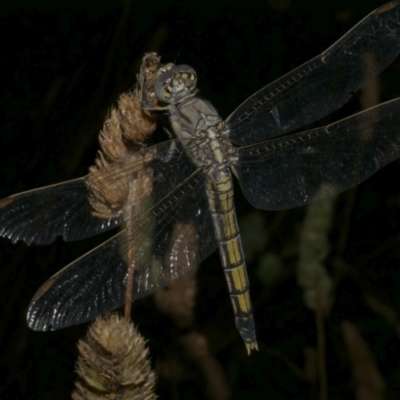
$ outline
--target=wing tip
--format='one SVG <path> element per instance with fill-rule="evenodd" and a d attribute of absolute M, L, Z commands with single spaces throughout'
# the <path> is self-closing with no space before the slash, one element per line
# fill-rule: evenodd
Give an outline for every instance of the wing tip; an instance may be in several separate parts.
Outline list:
<path fill-rule="evenodd" d="M 27 324 L 30 329 L 34 331 L 44 331 L 42 332 L 54 330 L 53 326 L 52 325 L 47 323 L 46 320 L 38 316 L 38 309 L 31 305 L 28 310 L 27 317 Z"/>
<path fill-rule="evenodd" d="M 1 200 L 0 201 L 0 209 L 1 209 L 8 206 L 9 204 L 13 202 L 13 198 L 12 197 L 8 197 L 6 198 L 5 198 Z"/>
<path fill-rule="evenodd" d="M 400 3 L 400 1 L 396 0 L 388 3 L 384 4 L 378 8 L 376 9 L 375 13 L 377 14 L 381 14 L 391 10 L 394 8 L 396 8 Z"/>

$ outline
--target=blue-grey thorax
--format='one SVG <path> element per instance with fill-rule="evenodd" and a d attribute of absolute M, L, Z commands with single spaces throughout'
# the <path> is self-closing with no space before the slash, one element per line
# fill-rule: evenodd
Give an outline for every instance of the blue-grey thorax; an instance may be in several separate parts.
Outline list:
<path fill-rule="evenodd" d="M 233 165 L 237 159 L 236 150 L 229 140 L 229 130 L 211 103 L 205 100 L 192 96 L 188 96 L 178 102 L 171 104 L 169 114 L 170 122 L 175 134 L 181 141 L 187 153 L 195 165 L 202 167 L 212 176 L 218 175 L 218 171 Z"/>

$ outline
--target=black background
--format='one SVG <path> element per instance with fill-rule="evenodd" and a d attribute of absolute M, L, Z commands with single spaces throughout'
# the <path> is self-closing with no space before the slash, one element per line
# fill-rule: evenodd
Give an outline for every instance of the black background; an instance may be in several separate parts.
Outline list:
<path fill-rule="evenodd" d="M 371 0 L 301 1 L 284 0 L 228 2 L 145 1 L 141 3 L 81 0 L 64 2 L 10 2 L 1 5 L 0 40 L 1 45 L 0 94 L 0 197 L 85 175 L 96 155 L 98 134 L 108 109 L 122 92 L 133 87 L 143 52 L 157 51 L 165 62 L 187 63 L 196 69 L 202 96 L 210 100 L 224 117 L 253 92 L 326 49 L 363 17 L 383 3 Z M 237 189 L 237 208 L 250 276 L 260 351 L 248 358 L 235 327 L 217 252 L 205 261 L 199 270 L 195 328 L 206 335 L 212 352 L 221 366 L 233 398 L 260 399 L 317 398 L 318 385 L 302 376 L 305 348 L 316 348 L 315 314 L 304 305 L 295 274 L 300 230 L 306 207 L 277 213 L 254 211 Z M 360 386 L 352 373 L 353 363 L 343 340 L 341 325 L 345 319 L 354 323 L 367 344 L 386 385 L 386 399 L 400 399 L 400 346 L 397 313 L 400 308 L 400 250 L 398 243 L 399 219 L 400 165 L 396 160 L 357 188 L 338 197 L 329 237 L 328 255 L 325 264 L 334 278 L 335 303 L 326 321 L 327 374 L 330 399 L 352 399 Z M 0 240 L 0 365 L 1 377 L 0 399 L 67 399 L 73 387 L 77 340 L 84 335 L 87 325 L 46 333 L 31 332 L 26 325 L 25 317 L 29 300 L 41 283 L 62 267 L 98 243 L 95 239 L 67 244 L 58 239 L 54 245 L 41 248 Z M 172 335 L 168 335 L 172 322 L 153 309 L 150 298 L 134 308 L 135 320 L 149 342 L 154 364 L 165 356 Z M 196 399 L 209 398 L 204 389 L 201 373 L 188 363 L 191 373 L 172 383 L 160 376 L 158 390 L 161 399 Z M 379 78 L 379 102 L 400 96 L 400 60 L 399 56 Z M 362 109 L 359 93 L 350 103 L 321 122 L 328 123 Z M 278 259 L 275 278 L 267 279 L 263 259 Z M 350 210 L 350 221 L 344 220 L 345 210 Z"/>

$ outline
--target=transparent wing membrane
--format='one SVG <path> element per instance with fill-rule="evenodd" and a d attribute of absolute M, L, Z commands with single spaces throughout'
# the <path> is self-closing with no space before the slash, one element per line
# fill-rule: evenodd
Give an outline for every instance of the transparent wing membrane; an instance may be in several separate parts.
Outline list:
<path fill-rule="evenodd" d="M 366 179 L 379 169 L 400 156 L 400 98 L 398 98 L 347 118 L 331 125 L 240 148 L 238 165 L 235 167 L 238 173 L 241 187 L 248 201 L 258 208 L 273 210 L 290 208 L 306 204 L 339 193 L 356 185 Z"/>
<path fill-rule="evenodd" d="M 142 199 L 142 212 L 126 219 L 124 230 L 103 244 L 72 263 L 51 278 L 38 290 L 29 307 L 28 322 L 31 328 L 37 330 L 57 329 L 90 320 L 98 315 L 108 312 L 124 304 L 126 290 L 128 265 L 134 265 L 134 280 L 133 299 L 147 295 L 167 285 L 194 267 L 217 247 L 204 187 L 205 175 L 193 167 L 189 159 L 178 148 L 174 163 L 165 163 L 161 160 L 153 160 L 154 185 L 150 195 Z M 178 184 L 181 175 L 189 177 Z M 159 150 L 165 150 L 163 143 Z"/>
<path fill-rule="evenodd" d="M 265 140 L 291 131 L 318 120 L 337 109 L 347 102 L 353 92 L 364 86 L 366 82 L 378 74 L 391 63 L 400 51 L 400 8 L 398 2 L 392 2 L 384 5 L 371 13 L 322 54 L 309 61 L 258 91 L 240 105 L 230 116 L 227 121 L 231 131 L 230 137 L 233 142 L 239 145 L 246 145 Z"/>
<path fill-rule="evenodd" d="M 28 191 L 5 198 L 0 201 L 0 236 L 8 238 L 14 242 L 21 240 L 28 244 L 35 243 L 39 245 L 51 244 L 58 235 L 67 241 L 80 240 L 93 236 L 121 225 L 126 218 L 132 218 L 132 213 L 135 208 L 135 204 L 143 204 L 143 200 L 147 197 L 152 185 L 160 183 L 167 193 L 176 185 L 182 182 L 185 178 L 189 162 L 179 163 L 180 159 L 186 156 L 177 151 L 169 158 L 169 162 L 176 165 L 173 173 L 167 168 L 170 173 L 165 173 L 165 163 L 161 161 L 169 154 L 172 140 L 139 152 L 133 152 L 125 159 L 91 175 L 66 182 Z M 101 211 L 105 208 L 107 213 L 105 217 L 101 217 Z M 128 199 L 130 209 L 128 214 L 125 208 Z M 186 167 L 182 174 L 182 164 Z M 135 210 L 141 212 L 143 208 Z"/>
<path fill-rule="evenodd" d="M 89 199 L 89 193 L 84 177 L 59 184 L 29 191 L 5 198 L 0 203 L 0 236 L 9 238 L 14 243 L 21 240 L 28 244 L 35 243 L 41 245 L 50 244 L 58 236 L 62 236 L 66 241 L 83 239 L 111 229 L 121 223 L 121 217 L 102 219 L 93 217 Z"/>

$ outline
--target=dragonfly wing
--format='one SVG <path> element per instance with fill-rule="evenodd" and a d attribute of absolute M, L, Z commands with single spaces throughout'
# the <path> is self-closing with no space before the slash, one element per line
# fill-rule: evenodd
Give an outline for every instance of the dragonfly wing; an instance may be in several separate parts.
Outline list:
<path fill-rule="evenodd" d="M 257 208 L 270 210 L 285 209 L 303 205 L 339 193 L 360 183 L 388 163 L 400 157 L 400 98 L 374 107 L 328 126 L 291 135 L 250 146 L 239 148 L 239 161 L 235 168 L 238 173 L 241 187 L 248 201 Z"/>
<path fill-rule="evenodd" d="M 127 218 L 132 218 L 136 203 L 141 203 L 143 198 L 147 196 L 146 187 L 166 178 L 162 174 L 162 163 L 152 154 L 150 150 L 142 149 L 138 151 L 132 151 L 120 162 L 110 164 L 105 168 L 97 168 L 85 177 L 25 192 L 8 197 L 0 201 L 0 236 L 6 237 L 15 242 L 21 240 L 28 244 L 34 243 L 44 245 L 51 243 L 58 236 L 62 236 L 64 240 L 68 241 L 84 239 L 119 226 Z M 166 156 L 170 150 L 172 141 L 160 144 L 153 151 L 158 153 L 157 157 L 162 158 Z M 186 177 L 179 174 L 167 177 L 171 183 L 178 184 Z M 177 152 L 170 158 L 172 163 L 182 157 L 181 153 Z M 125 213 L 127 204 L 129 204 L 129 212 Z M 158 171 L 155 177 L 154 171 Z"/>
<path fill-rule="evenodd" d="M 364 86 L 367 81 L 378 74 L 391 63 L 400 51 L 400 4 L 396 0 L 382 6 L 371 13 L 322 54 L 309 61 L 258 91 L 240 105 L 229 117 L 227 121 L 231 131 L 230 136 L 232 141 L 241 146 L 259 142 L 296 129 L 318 120 L 340 107 L 347 102 L 353 92 Z"/>
<path fill-rule="evenodd" d="M 154 184 L 148 199 L 143 199 L 143 212 L 139 214 L 135 213 L 131 219 L 127 219 L 125 229 L 103 244 L 72 263 L 48 280 L 36 293 L 29 307 L 28 314 L 28 325 L 35 330 L 57 329 L 91 320 L 97 316 L 108 312 L 124 304 L 128 277 L 128 265 L 134 266 L 134 278 L 133 299 L 150 294 L 182 276 L 197 265 L 217 247 L 212 221 L 204 188 L 205 178 L 201 169 L 196 169 L 180 149 L 173 163 L 165 163 L 159 159 L 153 162 Z M 190 172 L 189 178 L 176 185 L 176 177 Z"/>
<path fill-rule="evenodd" d="M 92 216 L 92 209 L 88 199 L 89 191 L 84 178 L 78 178 L 70 181 L 25 192 L 0 200 L 0 236 L 9 238 L 14 243 L 21 240 L 29 244 L 34 243 L 44 245 L 53 242 L 57 236 L 61 236 L 66 240 L 78 240 L 89 237 L 108 230 L 121 224 L 122 219 L 118 217 L 103 219 Z"/>

